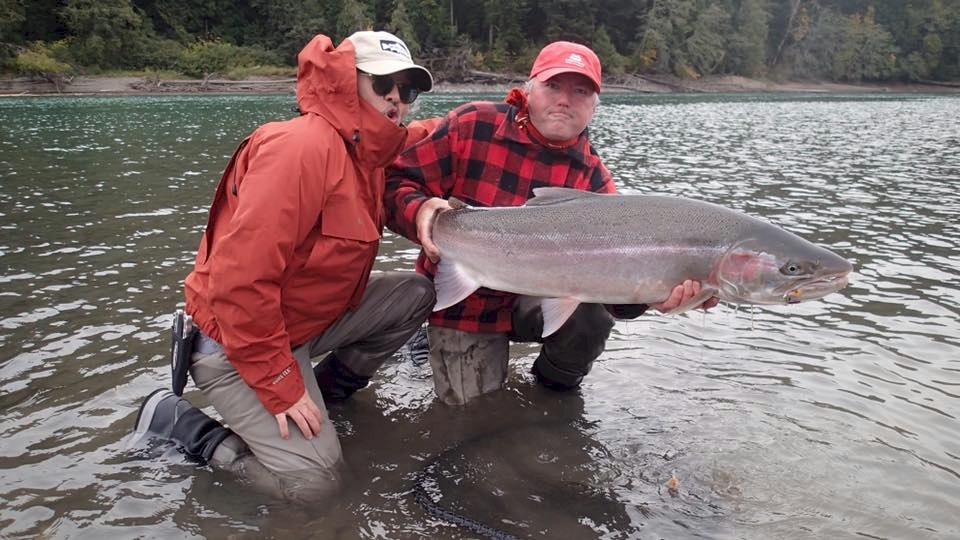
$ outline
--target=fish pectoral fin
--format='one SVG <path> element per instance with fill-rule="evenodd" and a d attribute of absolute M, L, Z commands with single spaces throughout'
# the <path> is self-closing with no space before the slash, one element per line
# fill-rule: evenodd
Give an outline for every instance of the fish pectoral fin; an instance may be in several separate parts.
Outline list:
<path fill-rule="evenodd" d="M 546 337 L 557 331 L 570 317 L 580 304 L 580 301 L 573 298 L 543 298 L 541 301 L 541 307 L 544 325 L 543 326 L 542 337 Z"/>
<path fill-rule="evenodd" d="M 462 271 L 458 265 L 441 258 L 434 279 L 434 283 L 437 299 L 432 311 L 438 311 L 453 306 L 469 296 L 481 286 L 477 281 Z"/>
<path fill-rule="evenodd" d="M 717 295 L 719 291 L 718 289 L 712 286 L 704 285 L 700 292 L 700 293 L 673 309 L 665 313 L 664 315 L 678 315 L 690 310 L 698 307 L 710 298 Z"/>

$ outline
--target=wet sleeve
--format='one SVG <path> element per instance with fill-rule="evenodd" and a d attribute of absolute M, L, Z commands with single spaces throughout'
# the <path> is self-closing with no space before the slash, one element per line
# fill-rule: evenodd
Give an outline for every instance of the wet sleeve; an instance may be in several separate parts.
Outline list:
<path fill-rule="evenodd" d="M 451 112 L 427 137 L 401 153 L 398 157 L 386 170 L 386 184 L 384 196 L 384 207 L 386 215 L 386 224 L 389 229 L 417 243 L 416 216 L 423 203 L 431 197 L 446 197 L 452 188 L 456 157 L 452 149 L 456 148 L 457 130 L 457 117 Z"/>

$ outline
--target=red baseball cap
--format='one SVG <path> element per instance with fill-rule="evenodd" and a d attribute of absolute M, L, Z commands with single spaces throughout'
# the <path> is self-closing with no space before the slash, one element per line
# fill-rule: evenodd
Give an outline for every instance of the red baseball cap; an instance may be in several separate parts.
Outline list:
<path fill-rule="evenodd" d="M 545 81 L 561 73 L 571 72 L 583 75 L 590 79 L 599 94 L 601 86 L 601 66 L 599 58 L 590 48 L 580 44 L 564 41 L 556 41 L 545 46 L 538 55 L 531 70 L 530 76 Z"/>

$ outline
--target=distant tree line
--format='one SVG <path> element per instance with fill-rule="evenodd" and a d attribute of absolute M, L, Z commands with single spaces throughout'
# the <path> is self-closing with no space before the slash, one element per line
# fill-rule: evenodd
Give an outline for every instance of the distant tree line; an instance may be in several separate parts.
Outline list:
<path fill-rule="evenodd" d="M 960 0 L 343 0 L 0 0 L 0 63 L 5 70 L 50 76 L 123 70 L 164 70 L 197 77 L 257 66 L 292 66 L 300 48 L 316 33 L 326 33 L 338 41 L 358 29 L 385 29 L 401 35 L 419 60 L 428 64 L 441 79 L 459 80 L 476 71 L 525 73 L 537 51 L 551 40 L 564 39 L 589 44 L 601 56 L 606 74 L 668 74 L 690 79 L 713 74 L 839 81 L 954 81 L 960 79 Z"/>

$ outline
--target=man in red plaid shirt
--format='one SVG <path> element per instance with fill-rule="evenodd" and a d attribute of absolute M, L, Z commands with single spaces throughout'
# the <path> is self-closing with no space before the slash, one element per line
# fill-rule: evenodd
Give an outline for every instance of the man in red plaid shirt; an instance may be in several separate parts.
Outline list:
<path fill-rule="evenodd" d="M 430 238 L 430 227 L 436 214 L 451 208 L 445 199 L 454 196 L 472 206 L 521 206 L 532 196 L 534 188 L 552 186 L 606 193 L 616 192 L 612 177 L 589 142 L 586 128 L 596 110 L 601 84 L 601 66 L 595 52 L 582 45 L 561 41 L 549 44 L 538 54 L 525 87 L 512 89 L 504 103 L 473 102 L 452 110 L 431 135 L 401 154 L 386 173 L 385 205 L 389 229 L 420 243 L 423 249 L 417 262 L 417 271 L 433 277 L 441 254 Z M 613 306 L 582 304 L 558 331 L 543 339 L 540 299 L 481 288 L 457 305 L 431 314 L 428 330 L 431 366 L 437 395 L 447 404 L 462 404 L 479 395 L 501 388 L 506 379 L 510 341 L 543 343 L 540 354 L 533 365 L 533 373 L 542 384 L 553 389 L 576 388 L 603 350 L 615 317 L 633 318 L 645 312 L 647 305 Z M 668 300 L 653 307 L 666 312 L 699 292 L 700 283 L 689 281 L 676 287 Z M 710 299 L 703 307 L 713 306 L 717 299 Z"/>

